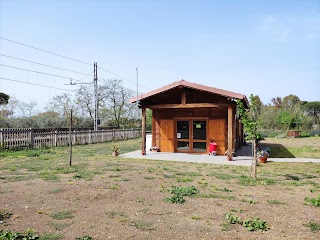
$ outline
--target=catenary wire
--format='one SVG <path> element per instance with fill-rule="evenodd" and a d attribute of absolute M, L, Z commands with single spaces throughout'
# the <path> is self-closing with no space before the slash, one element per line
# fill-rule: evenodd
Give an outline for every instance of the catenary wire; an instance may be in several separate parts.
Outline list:
<path fill-rule="evenodd" d="M 34 85 L 38 86 L 43 87 L 54 89 L 60 90 L 74 92 L 78 90 L 71 90 L 55 87 L 50 86 L 39 84 L 33 83 L 21 81 L 19 80 L 12 79 L 0 77 L 0 79 L 8 81 L 17 82 L 27 84 Z"/>
<path fill-rule="evenodd" d="M 38 71 L 22 68 L 11 66 L 3 64 L 0 64 L 0 66 L 2 66 L 15 69 L 31 72 L 38 73 L 36 74 L 41 74 L 50 76 L 62 78 L 75 80 L 80 82 L 80 80 L 72 79 L 74 78 L 59 75 L 48 73 Z M 89 75 L 93 74 L 91 73 L 89 74 L 87 75 Z"/>
<path fill-rule="evenodd" d="M 86 73 L 78 72 L 76 71 L 63 68 L 50 65 L 40 63 L 28 60 L 15 57 L 3 54 L 0 53 L 0 56 L 2 56 L 13 59 L 22 61 L 31 63 L 36 64 L 43 66 L 57 69 L 70 72 L 84 75 L 88 75 Z"/>
<path fill-rule="evenodd" d="M 14 43 L 20 45 L 34 49 L 40 51 L 44 52 L 57 56 L 71 60 L 79 62 L 84 64 L 91 65 L 93 64 L 86 62 L 85 62 L 81 60 L 76 59 L 59 54 L 49 51 L 35 47 L 22 43 L 5 38 L 0 36 L 0 39 Z M 100 69 L 110 73 L 118 77 L 122 78 L 122 79 L 130 82 L 134 84 L 136 84 L 135 82 L 121 76 L 120 75 L 110 71 L 98 66 Z M 146 89 L 150 90 L 150 89 L 146 87 L 139 84 L 137 85 Z"/>
<path fill-rule="evenodd" d="M 44 52 L 57 56 L 71 60 L 76 61 L 81 63 L 86 64 L 91 66 L 92 64 L 81 60 L 77 60 L 77 59 L 65 56 L 60 54 L 54 53 L 50 51 L 45 50 L 35 47 L 25 44 L 15 41 L 5 38 L 0 36 L 0 39 L 2 39 L 13 43 L 27 47 L 40 51 Z"/>

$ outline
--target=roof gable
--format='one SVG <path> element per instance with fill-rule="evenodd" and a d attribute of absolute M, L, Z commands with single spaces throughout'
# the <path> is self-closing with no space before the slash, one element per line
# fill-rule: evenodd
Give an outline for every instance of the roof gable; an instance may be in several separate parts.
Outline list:
<path fill-rule="evenodd" d="M 224 90 L 199 84 L 189 82 L 184 80 L 180 80 L 165 86 L 149 92 L 138 96 L 138 100 L 140 101 L 144 101 L 148 99 L 156 97 L 158 95 L 164 94 L 166 92 L 171 91 L 177 88 L 186 88 L 201 91 L 233 99 L 238 99 L 242 100 L 247 108 L 249 105 L 249 103 L 245 95 Z M 137 97 L 133 98 L 129 100 L 132 104 L 133 103 L 137 101 Z"/>

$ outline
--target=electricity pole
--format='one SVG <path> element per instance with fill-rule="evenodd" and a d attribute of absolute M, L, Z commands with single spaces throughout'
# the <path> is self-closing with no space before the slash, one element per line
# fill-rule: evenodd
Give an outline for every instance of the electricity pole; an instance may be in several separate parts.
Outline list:
<path fill-rule="evenodd" d="M 94 63 L 94 106 L 95 104 L 94 111 L 94 131 L 97 131 L 98 129 L 98 85 L 97 81 L 98 83 L 97 70 L 97 63 Z"/>

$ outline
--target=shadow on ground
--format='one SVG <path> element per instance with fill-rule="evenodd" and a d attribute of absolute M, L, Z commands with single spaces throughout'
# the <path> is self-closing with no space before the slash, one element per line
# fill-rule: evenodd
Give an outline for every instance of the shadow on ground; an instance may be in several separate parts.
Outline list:
<path fill-rule="evenodd" d="M 269 143 L 264 143 L 263 147 L 270 147 L 271 151 L 271 156 L 269 157 L 276 158 L 295 158 L 295 156 L 285 147 L 281 144 Z"/>

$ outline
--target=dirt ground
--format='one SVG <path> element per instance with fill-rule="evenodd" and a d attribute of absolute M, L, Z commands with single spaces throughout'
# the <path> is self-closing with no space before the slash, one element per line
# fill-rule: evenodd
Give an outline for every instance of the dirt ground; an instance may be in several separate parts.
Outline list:
<path fill-rule="evenodd" d="M 226 173 L 226 180 L 221 173 L 227 168 L 223 166 L 210 166 L 203 164 L 171 163 L 141 161 L 135 160 L 117 160 L 116 169 L 110 167 L 110 162 L 90 162 L 101 167 L 101 172 L 90 181 L 74 178 L 74 174 L 62 174 L 59 181 L 46 181 L 38 178 L 24 181 L 11 181 L 1 180 L 0 194 L 0 205 L 2 209 L 7 209 L 13 213 L 12 217 L 0 225 L 0 229 L 2 228 L 13 231 L 22 231 L 28 229 L 33 229 L 39 234 L 52 234 L 57 237 L 48 239 L 74 239 L 88 234 L 95 239 L 320 239 L 320 232 L 313 233 L 304 225 L 312 221 L 320 223 L 320 208 L 304 204 L 304 197 L 313 196 L 320 192 L 319 188 L 307 184 L 300 186 L 285 184 L 246 186 L 240 185 Z M 164 200 L 171 195 L 165 189 L 174 186 L 195 186 L 202 193 L 214 193 L 213 197 L 185 197 L 186 204 L 171 204 Z M 269 229 L 263 232 L 250 232 L 241 225 L 233 225 L 226 223 L 225 216 L 227 212 L 231 213 L 243 219 L 257 217 L 266 221 Z M 58 220 L 53 218 L 53 213 L 68 212 L 72 214 L 72 218 Z M 227 167 L 229 173 L 237 173 L 239 167 Z M 319 171 L 317 176 L 311 180 L 320 183 Z M 192 182 L 178 182 L 181 177 Z M 276 204 L 269 204 L 267 200 L 277 200 Z M 316 193 L 310 193 L 311 189 L 315 189 Z M 230 190 L 225 193 L 224 189 Z"/>

